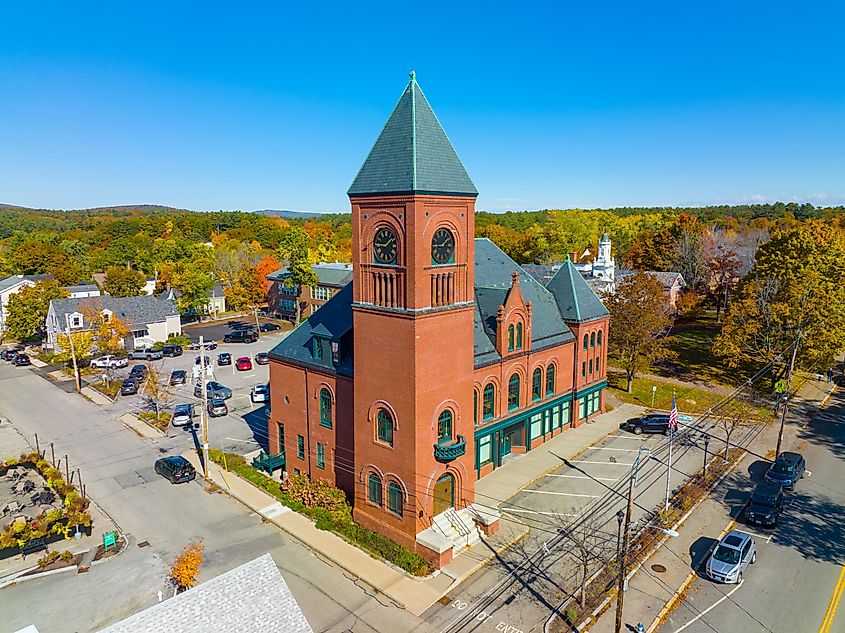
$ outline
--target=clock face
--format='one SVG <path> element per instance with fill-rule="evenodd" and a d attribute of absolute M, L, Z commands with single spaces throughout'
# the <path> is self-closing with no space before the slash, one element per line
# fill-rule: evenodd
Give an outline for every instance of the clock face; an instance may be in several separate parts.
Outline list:
<path fill-rule="evenodd" d="M 454 250 L 455 244 L 453 235 L 447 228 L 439 228 L 434 234 L 432 241 L 432 263 L 437 264 L 453 263 L 454 259 Z"/>
<path fill-rule="evenodd" d="M 397 264 L 398 242 L 396 235 L 390 228 L 382 227 L 375 233 L 373 244 L 373 251 L 375 262 L 383 264 Z"/>

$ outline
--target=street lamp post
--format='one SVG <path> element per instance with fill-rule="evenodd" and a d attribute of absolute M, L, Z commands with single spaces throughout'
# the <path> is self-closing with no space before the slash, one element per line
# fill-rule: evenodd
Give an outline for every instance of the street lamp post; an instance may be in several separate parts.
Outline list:
<path fill-rule="evenodd" d="M 619 554 L 619 564 L 620 570 L 618 582 L 615 627 L 615 633 L 621 633 L 625 584 L 627 568 L 627 560 L 628 544 L 633 503 L 633 491 L 637 481 L 640 464 L 644 451 L 647 459 L 650 455 L 650 450 L 640 447 L 631 471 L 628 490 L 627 505 L 624 517 L 624 526 L 622 530 L 622 537 L 621 550 Z M 617 514 L 617 520 L 621 523 L 621 509 Z"/>
<path fill-rule="evenodd" d="M 616 513 L 617 523 L 617 541 L 616 545 L 617 553 L 617 564 L 621 564 L 621 533 L 623 521 L 624 521 L 625 513 L 621 509 Z"/>
<path fill-rule="evenodd" d="M 703 438 L 704 446 L 704 454 L 703 471 L 703 475 L 706 479 L 707 472 L 708 454 L 708 445 L 710 438 L 709 434 L 704 434 Z"/>

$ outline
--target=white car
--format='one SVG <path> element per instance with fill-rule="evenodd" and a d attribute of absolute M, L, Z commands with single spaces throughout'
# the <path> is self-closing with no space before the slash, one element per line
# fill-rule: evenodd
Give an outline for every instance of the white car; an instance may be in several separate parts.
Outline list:
<path fill-rule="evenodd" d="M 251 400 L 253 403 L 262 402 L 269 402 L 270 398 L 270 394 L 269 385 L 263 384 L 252 387 L 250 395 Z"/>
<path fill-rule="evenodd" d="M 128 366 L 128 360 L 114 355 L 106 355 L 91 361 L 90 365 L 93 367 L 111 369 L 126 367 Z"/>

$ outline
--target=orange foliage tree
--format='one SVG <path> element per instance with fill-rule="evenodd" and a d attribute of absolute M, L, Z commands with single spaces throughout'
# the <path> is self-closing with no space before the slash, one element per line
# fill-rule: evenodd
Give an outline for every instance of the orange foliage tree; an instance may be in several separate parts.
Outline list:
<path fill-rule="evenodd" d="M 199 567 L 203 560 L 204 545 L 201 539 L 188 543 L 180 554 L 174 560 L 170 567 L 170 578 L 180 591 L 194 586 L 197 582 L 197 577 L 199 573 Z"/>
<path fill-rule="evenodd" d="M 269 291 L 272 282 L 266 279 L 268 275 L 280 269 L 281 266 L 277 260 L 272 255 L 268 255 L 263 257 L 256 266 L 256 271 L 264 281 L 265 291 Z"/>

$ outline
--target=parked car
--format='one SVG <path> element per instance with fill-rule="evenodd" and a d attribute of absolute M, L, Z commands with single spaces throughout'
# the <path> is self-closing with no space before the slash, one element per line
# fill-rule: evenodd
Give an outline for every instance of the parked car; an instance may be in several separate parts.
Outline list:
<path fill-rule="evenodd" d="M 163 354 L 161 350 L 155 350 L 148 347 L 131 351 L 128 355 L 128 359 L 139 360 L 157 360 L 163 358 Z"/>
<path fill-rule="evenodd" d="M 148 371 L 147 367 L 143 365 L 133 365 L 131 369 L 129 374 L 130 378 L 135 378 L 139 382 L 145 378 L 146 378 Z"/>
<path fill-rule="evenodd" d="M 209 356 L 207 355 L 203 355 L 205 356 L 199 356 L 195 357 L 195 365 L 201 365 L 204 359 L 204 364 L 207 366 L 211 364 L 211 361 Z"/>
<path fill-rule="evenodd" d="M 172 386 L 178 385 L 182 385 L 186 383 L 186 370 L 173 370 L 170 375 L 169 384 Z"/>
<path fill-rule="evenodd" d="M 27 366 L 31 365 L 31 361 L 28 355 L 22 354 L 17 354 L 14 358 L 12 362 L 15 366 Z"/>
<path fill-rule="evenodd" d="M 202 348 L 205 350 L 213 350 L 217 348 L 217 342 L 213 340 L 207 340 L 203 342 Z M 200 350 L 200 344 L 197 340 L 196 342 L 192 342 L 189 346 L 190 350 Z"/>
<path fill-rule="evenodd" d="M 250 357 L 241 357 L 236 360 L 236 369 L 239 371 L 248 371 L 252 369 L 252 363 Z"/>
<path fill-rule="evenodd" d="M 232 331 L 224 335 L 224 343 L 252 343 L 258 340 L 258 336 L 256 332 L 246 329 Z"/>
<path fill-rule="evenodd" d="M 262 323 L 259 327 L 260 332 L 264 332 L 277 331 L 281 329 L 279 325 L 272 323 Z"/>
<path fill-rule="evenodd" d="M 261 365 L 265 365 L 269 364 L 269 354 L 266 352 L 261 352 L 255 355 L 255 360 L 257 364 Z"/>
<path fill-rule="evenodd" d="M 639 417 L 629 419 L 620 425 L 621 429 L 632 432 L 637 435 L 645 433 L 668 433 L 669 418 L 669 414 L 663 413 L 650 413 Z"/>
<path fill-rule="evenodd" d="M 765 479 L 782 486 L 788 490 L 794 489 L 797 481 L 803 478 L 806 471 L 806 464 L 803 455 L 793 452 L 783 452 L 777 458 L 765 475 Z"/>
<path fill-rule="evenodd" d="M 162 347 L 162 352 L 163 356 L 170 357 L 177 357 L 183 355 L 183 350 L 180 345 L 172 344 L 167 344 Z"/>
<path fill-rule="evenodd" d="M 263 384 L 261 385 L 257 385 L 252 387 L 250 394 L 250 398 L 253 403 L 262 402 L 269 402 L 270 398 L 270 394 L 269 385 Z"/>
<path fill-rule="evenodd" d="M 228 399 L 232 397 L 232 390 L 215 381 L 210 381 L 206 383 L 207 395 L 209 399 L 217 398 Z M 194 390 L 194 395 L 200 399 L 202 396 L 202 388 L 201 383 L 196 383 Z"/>
<path fill-rule="evenodd" d="M 105 355 L 91 361 L 90 365 L 93 367 L 100 368 L 112 369 L 126 367 L 128 366 L 128 359 L 112 355 Z"/>
<path fill-rule="evenodd" d="M 166 478 L 173 484 L 193 481 L 196 477 L 196 472 L 193 466 L 184 457 L 178 456 L 170 456 L 156 460 L 155 465 L 155 471 Z"/>
<path fill-rule="evenodd" d="M 232 365 L 232 358 L 230 353 L 226 352 L 221 352 L 223 353 L 218 353 L 217 358 L 217 366 Z"/>
<path fill-rule="evenodd" d="M 774 527 L 784 506 L 784 494 L 780 485 L 767 481 L 763 481 L 758 484 L 753 492 L 748 504 L 745 509 L 745 517 L 747 522 L 752 525 L 757 524 L 767 527 Z"/>
<path fill-rule="evenodd" d="M 171 422 L 173 426 L 189 426 L 192 424 L 194 417 L 194 406 L 191 404 L 179 404 L 175 407 Z"/>
<path fill-rule="evenodd" d="M 706 565 L 706 573 L 708 577 L 717 582 L 738 584 L 742 581 L 743 573 L 749 565 L 756 563 L 756 547 L 753 539 L 749 534 L 735 530 L 728 533 L 719 543 L 713 552 Z"/>
<path fill-rule="evenodd" d="M 215 398 L 208 401 L 208 412 L 211 417 L 219 417 L 224 416 L 228 414 L 228 408 L 224 400 L 220 398 Z"/>
<path fill-rule="evenodd" d="M 4 349 L 0 354 L 0 358 L 10 363 L 18 353 L 16 349 Z"/>
<path fill-rule="evenodd" d="M 124 380 L 121 385 L 120 390 L 120 395 L 125 396 L 134 395 L 138 393 L 138 383 L 136 379 L 131 377 Z"/>

